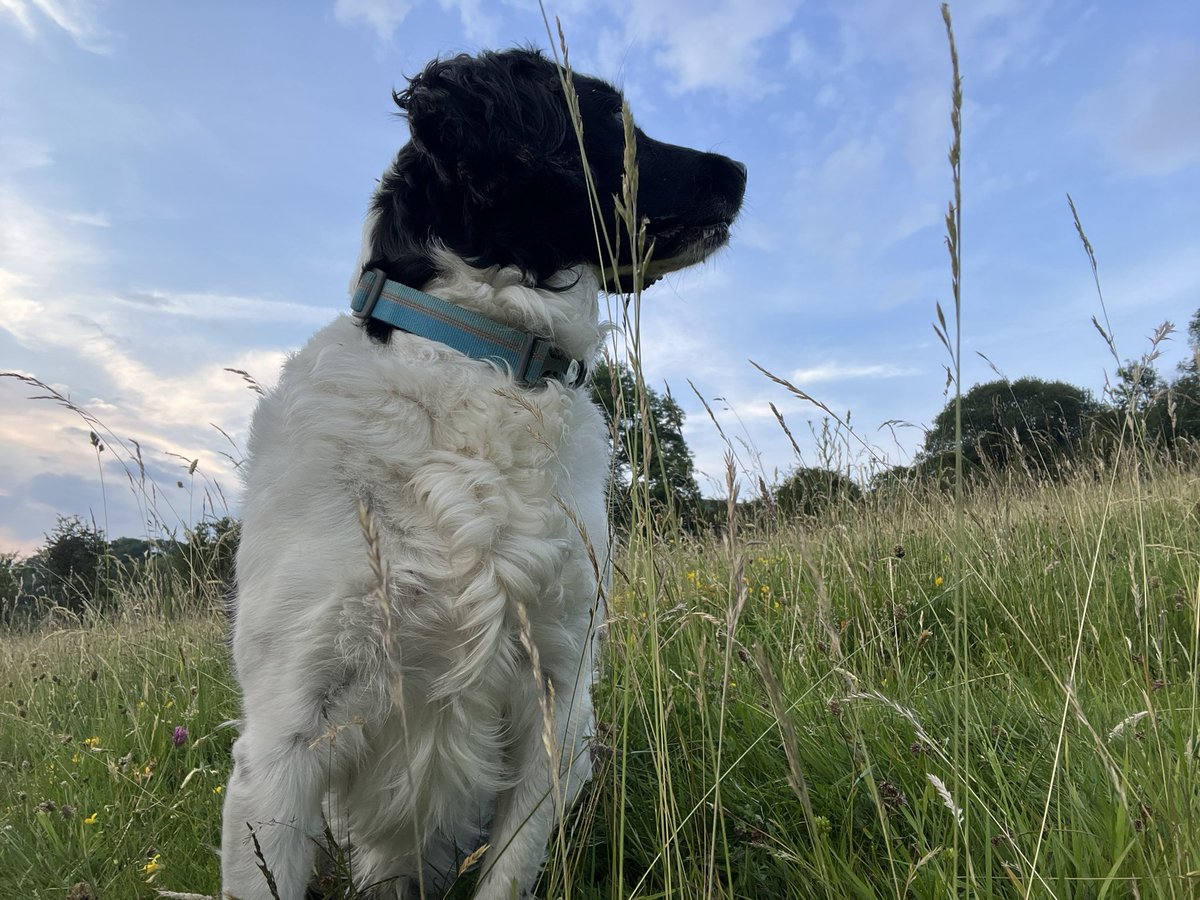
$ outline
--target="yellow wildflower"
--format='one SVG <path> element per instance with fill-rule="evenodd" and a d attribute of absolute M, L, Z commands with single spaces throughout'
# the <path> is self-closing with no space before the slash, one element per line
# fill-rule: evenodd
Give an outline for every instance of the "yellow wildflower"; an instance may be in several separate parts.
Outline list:
<path fill-rule="evenodd" d="M 934 587 L 940 587 L 943 585 L 944 581 L 941 576 L 937 576 L 934 580 Z"/>
<path fill-rule="evenodd" d="M 147 881 L 153 880 L 155 874 L 161 867 L 160 860 L 160 854 L 156 853 L 148 862 L 141 867 L 141 870 L 144 875 L 148 876 Z"/>
<path fill-rule="evenodd" d="M 89 825 L 93 825 L 97 823 L 98 817 L 98 812 L 93 812 L 92 814 L 83 819 L 84 824 Z"/>
<path fill-rule="evenodd" d="M 94 749 L 98 747 L 100 743 L 100 740 L 98 736 L 93 736 L 84 740 L 82 743 L 90 749 Z"/>
<path fill-rule="evenodd" d="M 217 795 L 221 794 L 223 790 L 223 785 L 218 785 L 213 788 L 213 793 Z"/>

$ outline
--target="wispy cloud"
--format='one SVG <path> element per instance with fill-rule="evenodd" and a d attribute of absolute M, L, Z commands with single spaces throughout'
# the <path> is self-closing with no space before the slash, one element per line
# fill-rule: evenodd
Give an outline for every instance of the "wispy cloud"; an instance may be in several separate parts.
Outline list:
<path fill-rule="evenodd" d="M 114 302 L 136 308 L 146 313 L 210 321 L 242 321 L 304 323 L 315 327 L 327 323 L 332 317 L 332 311 L 327 307 L 249 297 L 201 293 L 173 293 L 160 290 L 148 290 L 120 294 L 113 297 Z"/>
<path fill-rule="evenodd" d="M 374 30 L 381 41 L 390 42 L 398 28 L 421 3 L 408 0 L 334 0 L 334 15 L 338 22 L 347 26 L 366 25 Z M 481 0 L 438 0 L 438 6 L 444 11 L 457 14 L 462 31 L 470 41 L 482 47 L 494 46 L 499 42 L 502 20 L 495 12 L 495 5 Z"/>
<path fill-rule="evenodd" d="M 850 379 L 875 378 L 894 378 L 917 374 L 915 369 L 888 364 L 849 364 L 832 361 L 792 371 L 791 381 L 798 386 L 809 384 Z"/>
<path fill-rule="evenodd" d="M 1200 117 L 1184 111 L 1194 108 L 1200 93 L 1200 44 L 1193 41 L 1172 41 L 1163 43 L 1143 45 L 1133 50 L 1121 65 L 1113 81 L 1084 97 L 1077 106 L 1076 116 L 1081 129 L 1101 142 L 1113 159 L 1129 174 L 1140 176 L 1166 176 L 1200 163 Z"/>
<path fill-rule="evenodd" d="M 8 176 L 16 173 L 44 167 L 51 163 L 52 155 L 49 147 L 42 143 L 18 136 L 7 134 L 0 137 L 0 175 Z M 6 1 L 0 0 L 0 6 Z"/>
<path fill-rule="evenodd" d="M 111 222 L 108 216 L 102 212 L 92 212 L 79 211 L 64 213 L 63 218 L 68 222 L 92 227 L 103 228 L 107 228 L 111 226 Z"/>
<path fill-rule="evenodd" d="M 886 150 L 878 135 L 870 135 L 865 137 L 857 136 L 850 138 L 826 157 L 821 166 L 820 177 L 823 187 L 827 190 L 840 193 L 848 187 L 875 179 L 883 174 Z"/>
<path fill-rule="evenodd" d="M 677 92 L 707 89 L 741 97 L 760 97 L 778 88 L 778 83 L 766 74 L 761 62 L 767 40 L 785 30 L 799 5 L 799 0 L 759 0 L 753 3 L 731 0 L 698 4 L 689 0 L 619 0 L 611 5 L 624 25 L 623 38 L 628 45 L 649 48 L 656 63 L 670 75 L 672 89 Z"/>
<path fill-rule="evenodd" d="M 20 281 L 37 282 L 44 276 L 59 276 L 68 264 L 74 272 L 101 261 L 101 253 L 76 228 L 81 222 L 70 218 L 70 214 L 59 213 L 47 204 L 39 204 L 8 183 L 0 182 L 0 206 L 5 212 L 0 218 L 0 269 L 8 270 L 0 284 Z"/>
<path fill-rule="evenodd" d="M 915 72 L 923 72 L 932 64 L 944 64 L 946 57 L 945 32 L 939 17 L 922 15 L 909 5 L 887 0 L 845 0 L 828 6 L 840 23 L 839 35 L 840 51 L 835 57 L 827 50 L 818 51 L 802 42 L 792 41 L 791 62 L 817 61 L 838 71 L 845 71 L 867 62 L 899 62 Z M 1045 59 L 1044 43 L 1050 38 L 1045 19 L 1054 5 L 1048 0 L 982 0 L 976 3 L 954 5 L 953 9 L 956 36 L 961 54 L 972 62 L 972 70 L 988 77 L 1008 68 L 1024 66 Z"/>
<path fill-rule="evenodd" d="M 47 24 L 68 34 L 80 48 L 93 53 L 104 55 L 112 52 L 112 33 L 96 19 L 96 4 L 87 0 L 0 0 L 0 11 L 7 12 L 20 31 L 29 39 L 34 39 L 39 35 L 41 26 Z"/>
<path fill-rule="evenodd" d="M 51 357 L 57 362 L 58 380 L 68 379 L 74 387 L 85 386 L 90 396 L 116 399 L 129 417 L 126 433 L 142 428 L 144 437 L 164 436 L 162 429 L 193 429 L 215 423 L 232 430 L 243 426 L 249 409 L 243 383 L 223 371 L 227 368 L 243 369 L 265 380 L 282 364 L 283 353 L 277 350 L 228 348 L 198 340 L 188 342 L 189 366 L 179 367 L 169 351 L 152 353 L 161 325 L 151 321 L 133 305 L 105 294 L 86 294 L 58 289 L 39 291 L 18 284 L 11 289 L 0 290 L 0 312 L 4 330 L 37 357 Z M 228 321 L 269 318 L 257 312 L 257 304 L 243 298 L 215 298 L 220 304 L 205 308 L 204 303 L 163 295 L 165 305 L 155 313 Z M 329 320 L 329 312 L 285 304 L 261 304 L 282 308 L 281 320 L 293 321 L 298 314 L 309 315 L 315 323 Z"/>
<path fill-rule="evenodd" d="M 0 339 L 7 345 L 3 369 L 36 374 L 97 416 L 115 434 L 142 447 L 143 458 L 169 474 L 177 467 L 177 454 L 200 461 L 201 470 L 235 496 L 238 483 L 226 454 L 234 450 L 216 426 L 239 440 L 245 435 L 255 397 L 240 378 L 224 369 L 243 369 L 268 383 L 285 357 L 281 350 L 252 347 L 170 326 L 168 319 L 188 318 L 202 323 L 266 321 L 324 323 L 331 312 L 295 304 L 262 302 L 246 297 L 152 291 L 140 294 L 106 291 L 110 262 L 88 236 L 109 221 L 100 213 L 60 213 L 29 201 L 10 185 L 0 188 L 6 214 L 0 222 Z M 68 410 L 50 401 L 27 399 L 33 391 L 13 379 L 0 381 L 0 443 L 7 448 L 0 463 L 0 483 L 14 486 L 0 511 L 0 546 L 28 550 L 53 523 L 54 513 L 107 513 L 117 533 L 128 533 L 146 519 L 144 504 L 127 486 L 124 468 L 115 464 L 120 442 L 98 457 L 105 476 L 97 477 L 97 454 L 88 437 L 89 426 Z M 174 474 L 156 489 L 175 490 Z M 64 260 L 73 277 L 64 284 Z"/>
<path fill-rule="evenodd" d="M 494 4 L 488 3 L 483 0 L 439 0 L 440 6 L 444 9 L 457 12 L 465 34 L 471 41 L 481 46 L 492 46 L 496 44 L 501 30 L 501 20 L 493 11 Z"/>
<path fill-rule="evenodd" d="M 338 22 L 344 25 L 365 24 L 374 29 L 381 40 L 386 42 L 391 40 L 395 31 L 413 9 L 413 4 L 404 0 L 335 0 L 334 15 Z"/>

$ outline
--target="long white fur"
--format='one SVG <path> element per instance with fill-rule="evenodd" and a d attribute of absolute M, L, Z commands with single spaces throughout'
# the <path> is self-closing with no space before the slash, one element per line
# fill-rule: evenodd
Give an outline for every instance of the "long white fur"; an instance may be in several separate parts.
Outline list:
<path fill-rule="evenodd" d="M 604 500 L 609 456 L 606 427 L 586 390 L 549 382 L 532 389 L 518 387 L 506 372 L 427 340 L 397 331 L 386 346 L 372 341 L 352 319 L 342 315 L 287 361 L 278 386 L 263 398 L 252 420 L 233 642 L 234 663 L 244 696 L 242 730 L 234 748 L 235 770 L 226 792 L 222 860 L 225 895 L 250 900 L 272 896 L 251 840 L 252 831 L 283 900 L 302 899 L 326 820 L 349 852 L 354 879 L 360 886 L 394 878 L 377 896 L 416 897 L 418 869 L 429 896 L 441 894 L 463 858 L 487 840 L 476 900 L 528 896 L 543 860 L 550 831 L 590 774 L 591 688 L 608 578 L 608 530 Z M 515 269 L 476 269 L 443 251 L 429 292 L 503 322 L 550 336 L 572 356 L 592 358 L 601 341 L 596 275 L 588 268 L 559 273 L 557 291 L 528 287 Z M 403 687 L 399 702 L 392 696 L 382 619 L 357 510 L 361 501 L 371 508 L 390 570 L 391 613 Z M 544 723 L 529 656 L 519 644 L 518 603 L 525 606 L 542 668 L 554 687 L 554 735 L 561 763 L 556 780 L 542 738 Z"/>

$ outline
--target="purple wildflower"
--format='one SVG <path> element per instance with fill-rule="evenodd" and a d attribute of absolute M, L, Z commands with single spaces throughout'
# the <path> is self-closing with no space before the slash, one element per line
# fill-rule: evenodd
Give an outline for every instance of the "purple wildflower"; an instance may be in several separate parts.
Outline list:
<path fill-rule="evenodd" d="M 175 747 L 179 747 L 187 742 L 189 735 L 187 727 L 182 725 L 177 725 L 174 729 L 172 737 L 172 742 Z"/>

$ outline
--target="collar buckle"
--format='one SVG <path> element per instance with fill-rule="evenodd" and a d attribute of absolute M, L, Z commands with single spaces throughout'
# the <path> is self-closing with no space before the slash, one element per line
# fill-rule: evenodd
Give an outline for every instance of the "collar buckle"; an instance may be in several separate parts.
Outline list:
<path fill-rule="evenodd" d="M 587 367 L 584 361 L 570 357 L 556 345 L 549 344 L 539 378 L 551 377 L 561 381 L 565 386 L 574 388 L 582 384 L 587 374 Z"/>
<path fill-rule="evenodd" d="M 383 292 L 387 279 L 383 270 L 377 268 L 365 271 L 360 278 L 355 293 L 352 298 L 351 305 L 352 312 L 355 318 L 364 321 L 370 319 L 377 303 Z"/>

